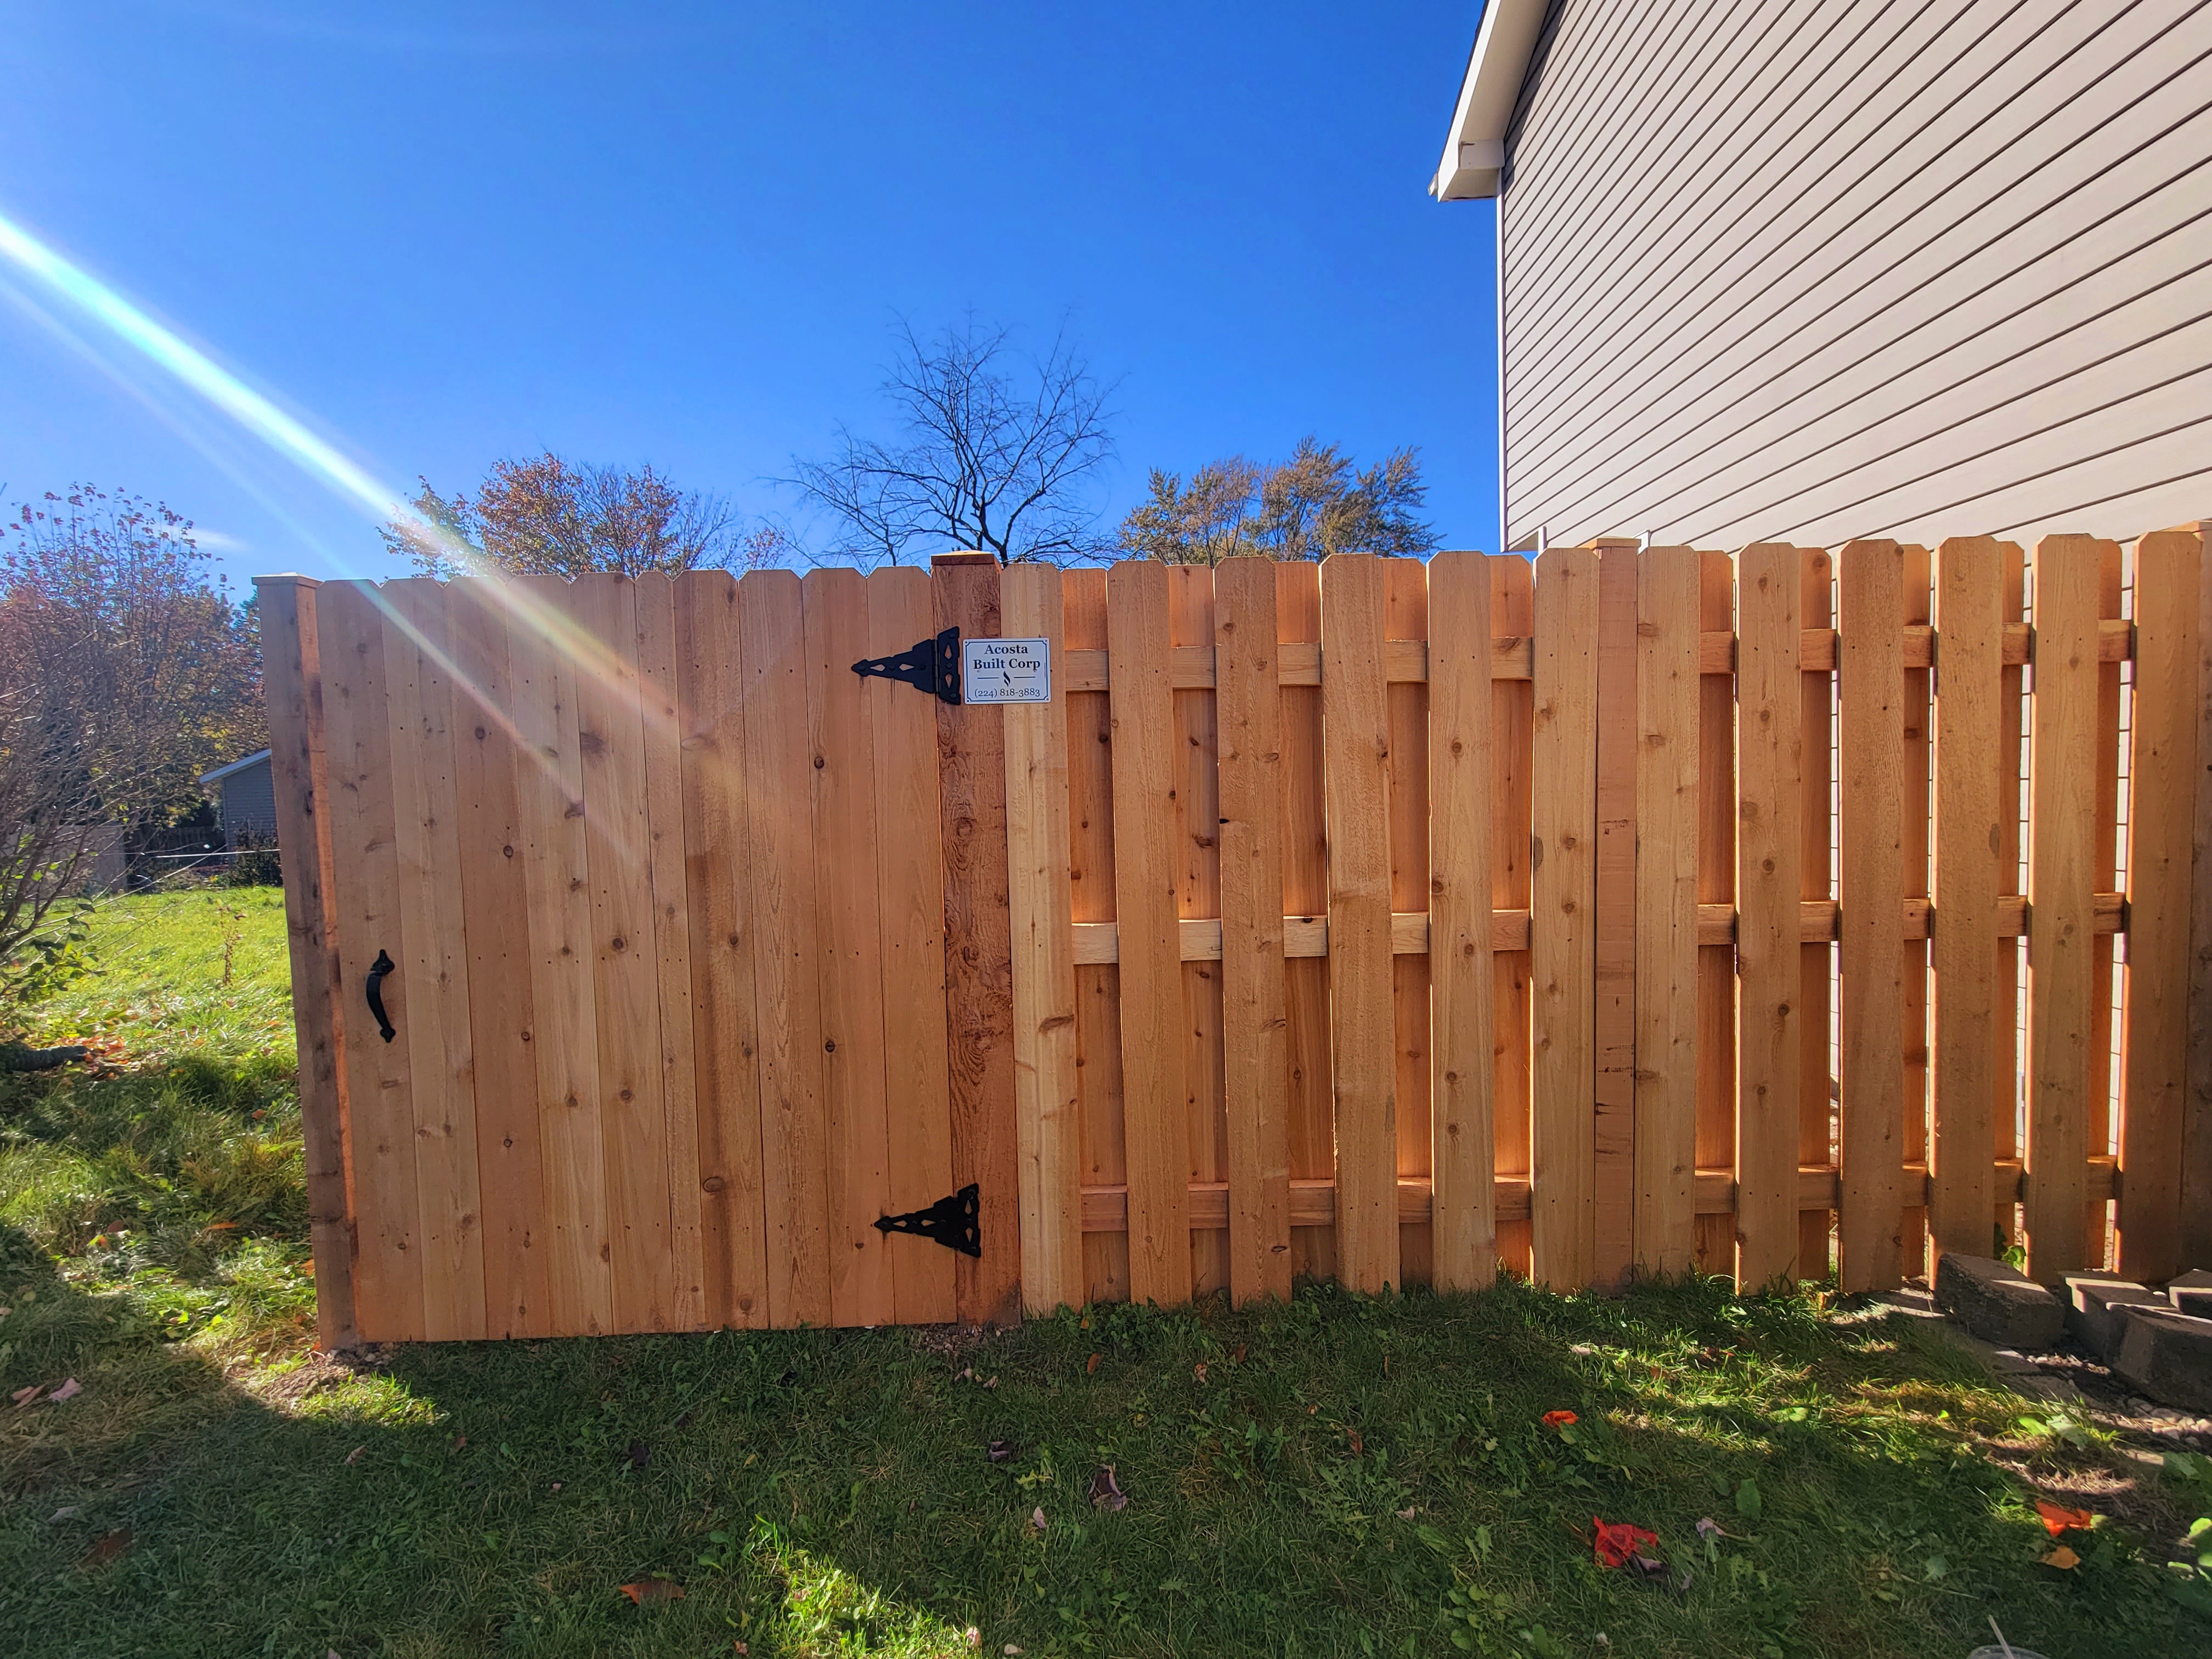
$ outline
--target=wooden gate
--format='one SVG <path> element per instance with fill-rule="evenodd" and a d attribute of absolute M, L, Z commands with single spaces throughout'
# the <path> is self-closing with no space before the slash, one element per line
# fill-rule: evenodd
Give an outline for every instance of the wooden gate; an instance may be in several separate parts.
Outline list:
<path fill-rule="evenodd" d="M 996 633 L 997 568 L 972 562 L 921 570 L 549 580 L 263 584 L 310 1133 L 309 1165 L 327 1339 L 349 1335 L 332 1313 L 349 1276 L 354 1331 L 370 1340 L 1012 1318 L 1019 1310 L 1000 710 L 963 708 L 854 664 L 908 651 L 946 628 Z M 876 1224 L 951 1197 L 977 1188 L 981 1255 Z"/>

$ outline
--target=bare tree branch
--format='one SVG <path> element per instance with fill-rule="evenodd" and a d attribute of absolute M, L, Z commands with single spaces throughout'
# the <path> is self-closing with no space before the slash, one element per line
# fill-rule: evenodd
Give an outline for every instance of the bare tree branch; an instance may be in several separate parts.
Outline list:
<path fill-rule="evenodd" d="M 841 426 L 835 454 L 826 460 L 795 459 L 787 483 L 838 526 L 833 551 L 865 565 L 904 563 L 920 543 L 992 551 L 1000 562 L 1080 560 L 1103 550 L 1087 486 L 1113 453 L 1109 386 L 1101 386 L 1061 332 L 1043 356 L 1017 370 L 1006 329 L 979 329 L 972 318 L 926 342 L 903 322 L 898 329 L 898 355 L 883 386 L 905 432 L 896 446 L 860 438 Z"/>

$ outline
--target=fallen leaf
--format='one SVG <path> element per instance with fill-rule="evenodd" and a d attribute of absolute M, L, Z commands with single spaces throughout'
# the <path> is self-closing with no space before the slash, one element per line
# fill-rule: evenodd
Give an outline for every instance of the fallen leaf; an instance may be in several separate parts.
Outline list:
<path fill-rule="evenodd" d="M 2071 1570 L 2078 1565 L 2081 1559 L 2074 1550 L 2067 1546 L 2062 1544 L 2055 1547 L 2040 1559 L 2041 1564 L 2062 1570 Z"/>
<path fill-rule="evenodd" d="M 971 1649 L 980 1649 L 981 1641 L 980 1630 L 976 1627 L 971 1626 L 967 1628 L 965 1634 L 967 1644 Z"/>
<path fill-rule="evenodd" d="M 1350 1449 L 1353 1455 L 1364 1455 L 1364 1439 L 1357 1427 L 1348 1430 Z"/>
<path fill-rule="evenodd" d="M 624 1455 L 630 1467 L 641 1470 L 647 1467 L 650 1459 L 650 1450 L 645 1443 L 639 1439 L 633 1439 L 626 1449 Z"/>
<path fill-rule="evenodd" d="M 994 1374 L 983 1385 L 987 1389 L 994 1389 L 999 1386 L 1000 1378 Z"/>
<path fill-rule="evenodd" d="M 1206 1381 L 1207 1372 L 1207 1362 L 1200 1361 L 1194 1364 L 1194 1376 L 1196 1381 L 1202 1384 Z"/>
<path fill-rule="evenodd" d="M 1012 1443 L 1001 1439 L 990 1441 L 987 1448 L 987 1459 L 993 1464 L 1005 1463 L 1014 1456 L 1014 1447 Z"/>
<path fill-rule="evenodd" d="M 635 1583 L 619 1585 L 620 1592 L 629 1596 L 635 1604 L 641 1605 L 649 1601 L 662 1601 L 683 1598 L 684 1592 L 679 1585 L 665 1578 L 653 1577 Z"/>
<path fill-rule="evenodd" d="M 356 1462 L 366 1452 L 366 1444 L 357 1446 L 343 1459 L 343 1465 L 350 1466 Z"/>
<path fill-rule="evenodd" d="M 1607 1523 L 1601 1518 L 1593 1516 L 1593 1524 L 1595 1528 L 1595 1553 L 1599 1565 L 1608 1569 L 1620 1567 L 1637 1553 L 1639 1544 L 1657 1544 L 1656 1534 L 1631 1522 Z"/>
<path fill-rule="evenodd" d="M 1245 1358 L 1249 1351 L 1249 1344 L 1239 1343 L 1231 1355 L 1232 1363 L 1242 1363 Z"/>
<path fill-rule="evenodd" d="M 562 1482 L 556 1481 L 550 1484 L 550 1492 L 557 1492 L 562 1489 Z"/>
<path fill-rule="evenodd" d="M 15 1391 L 11 1397 L 18 1409 L 27 1407 L 36 1400 L 46 1386 L 42 1383 L 33 1383 Z"/>
<path fill-rule="evenodd" d="M 1086 1365 L 1086 1373 L 1095 1374 L 1101 1362 L 1102 1353 L 1094 1351 L 1089 1355 Z"/>
<path fill-rule="evenodd" d="M 1412 1521 L 1416 1514 L 1416 1508 L 1410 1505 L 1405 1509 L 1395 1512 L 1401 1520 Z"/>
<path fill-rule="evenodd" d="M 1090 1496 L 1094 1506 L 1110 1511 L 1119 1511 L 1126 1507 L 1128 1500 L 1116 1482 L 1114 1465 L 1102 1465 L 1094 1475 L 1090 1489 Z"/>
<path fill-rule="evenodd" d="M 128 1528 L 113 1529 L 93 1542 L 79 1564 L 88 1569 L 107 1565 L 129 1548 L 132 1541 L 132 1534 Z"/>
<path fill-rule="evenodd" d="M 749 1655 L 749 1645 L 741 1639 L 733 1639 L 732 1647 L 734 1653 L 740 1656 Z"/>
<path fill-rule="evenodd" d="M 1647 1578 L 1662 1577 L 1667 1574 L 1663 1562 L 1638 1552 L 1631 1556 L 1629 1564 L 1635 1571 Z"/>
<path fill-rule="evenodd" d="M 1046 1515 L 1040 1505 L 1033 1510 L 1030 1523 L 1037 1533 L 1042 1534 L 1047 1529 L 1048 1523 Z"/>
<path fill-rule="evenodd" d="M 47 1398 L 45 1403 L 59 1403 L 75 1397 L 83 1391 L 81 1383 L 72 1376 L 58 1387 Z"/>
<path fill-rule="evenodd" d="M 1561 1409 L 1545 1412 L 1541 1419 L 1546 1427 L 1555 1429 L 1576 1424 L 1578 1420 L 1577 1414 L 1571 1410 Z"/>
<path fill-rule="evenodd" d="M 66 1520 L 76 1517 L 80 1511 L 79 1505 L 67 1505 L 57 1509 L 50 1517 L 49 1524 L 56 1524 Z"/>
<path fill-rule="evenodd" d="M 2038 1498 L 2033 1507 L 2052 1538 L 2070 1528 L 2089 1529 L 2097 1517 L 2092 1511 L 2063 1506 L 2046 1499 Z"/>
<path fill-rule="evenodd" d="M 1709 1542 L 1717 1538 L 1729 1536 L 1719 1524 L 1709 1517 L 1699 1519 L 1696 1525 L 1696 1529 L 1700 1538 Z"/>
<path fill-rule="evenodd" d="M 209 1224 L 204 1231 L 217 1231 L 234 1230 L 240 1224 L 235 1221 L 222 1221 Z"/>
<path fill-rule="evenodd" d="M 1007 1659 L 1017 1659 L 1024 1653 L 1023 1649 L 1012 1644 L 1006 1644 L 1001 1650 Z"/>

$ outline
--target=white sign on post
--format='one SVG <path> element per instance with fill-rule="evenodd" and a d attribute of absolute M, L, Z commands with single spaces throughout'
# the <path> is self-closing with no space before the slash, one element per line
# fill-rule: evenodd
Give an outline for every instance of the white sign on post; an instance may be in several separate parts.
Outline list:
<path fill-rule="evenodd" d="M 1040 703 L 1051 701 L 1050 670 L 1048 639 L 963 639 L 963 702 L 969 704 Z"/>

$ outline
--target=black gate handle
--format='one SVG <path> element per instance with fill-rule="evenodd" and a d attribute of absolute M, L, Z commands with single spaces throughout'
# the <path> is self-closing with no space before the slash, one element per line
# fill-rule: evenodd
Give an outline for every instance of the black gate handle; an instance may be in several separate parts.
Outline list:
<path fill-rule="evenodd" d="M 383 980 L 396 970 L 396 965 L 381 948 L 367 976 L 366 991 L 368 1006 L 377 1021 L 383 1041 L 388 1043 L 394 1040 L 396 1031 L 388 1017 L 382 1000 L 381 988 Z"/>

